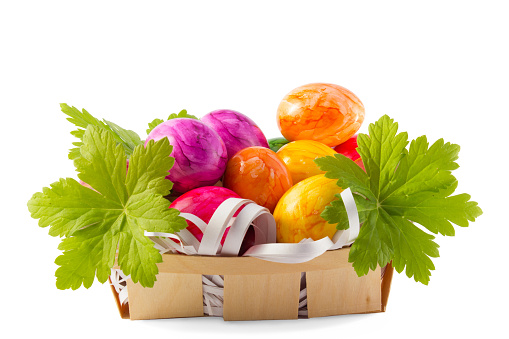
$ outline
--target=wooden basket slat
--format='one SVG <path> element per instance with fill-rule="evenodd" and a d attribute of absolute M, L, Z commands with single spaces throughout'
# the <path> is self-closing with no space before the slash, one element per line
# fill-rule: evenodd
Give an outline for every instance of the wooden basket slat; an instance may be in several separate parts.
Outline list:
<path fill-rule="evenodd" d="M 245 275 L 225 275 L 223 315 L 224 320 L 262 320 L 285 319 L 298 319 L 298 311 L 301 273 L 292 273 Z"/>
<path fill-rule="evenodd" d="M 160 273 L 158 276 L 153 288 L 144 288 L 140 284 L 136 284 L 129 280 L 127 285 L 128 291 L 130 320 L 174 318 L 183 317 L 196 317 L 203 316 L 203 305 L 202 276 L 198 274 L 188 274 Z"/>
<path fill-rule="evenodd" d="M 358 277 L 353 268 L 348 268 L 340 268 L 332 270 L 315 271 L 307 272 L 306 276 L 307 290 L 308 318 L 346 314 L 379 312 L 381 309 L 380 267 L 364 276 Z"/>

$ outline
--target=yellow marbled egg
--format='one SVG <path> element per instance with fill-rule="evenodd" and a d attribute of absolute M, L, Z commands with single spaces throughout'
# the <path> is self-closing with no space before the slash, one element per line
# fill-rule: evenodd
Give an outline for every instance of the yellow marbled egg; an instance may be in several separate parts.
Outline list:
<path fill-rule="evenodd" d="M 330 224 L 320 216 L 324 209 L 332 201 L 338 199 L 334 196 L 344 190 L 336 185 L 337 179 L 327 179 L 324 174 L 319 174 L 308 178 L 301 181 L 288 190 L 279 201 L 274 212 L 277 228 L 277 242 L 292 243 L 297 243 L 305 238 L 311 238 L 316 241 L 326 236 L 332 239 L 336 231 L 335 224 Z"/>
<path fill-rule="evenodd" d="M 277 154 L 282 161 L 286 164 L 291 176 L 294 185 L 303 180 L 312 176 L 325 173 L 326 172 L 320 170 L 318 166 L 313 162 L 317 158 L 338 154 L 335 150 L 323 143 L 311 140 L 299 140 L 288 143 L 278 150 Z"/>

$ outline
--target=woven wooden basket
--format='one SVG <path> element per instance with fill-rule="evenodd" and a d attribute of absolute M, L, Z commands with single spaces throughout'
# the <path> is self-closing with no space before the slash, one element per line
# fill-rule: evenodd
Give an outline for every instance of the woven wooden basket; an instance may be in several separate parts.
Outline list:
<path fill-rule="evenodd" d="M 223 316 L 225 320 L 297 319 L 301 284 L 301 274 L 305 271 L 306 278 L 308 318 L 346 314 L 384 312 L 387 304 L 393 272 L 393 268 L 389 265 L 381 270 L 370 271 L 366 276 L 358 277 L 348 260 L 349 248 L 327 252 L 308 262 L 297 264 L 276 263 L 249 257 L 213 257 L 164 254 L 162 263 L 158 264 L 159 272 L 154 288 L 146 288 L 127 280 L 128 304 L 121 305 L 117 292 L 112 288 L 121 317 L 131 319 L 154 319 L 204 316 L 202 281 L 202 275 L 224 275 L 224 293 Z"/>

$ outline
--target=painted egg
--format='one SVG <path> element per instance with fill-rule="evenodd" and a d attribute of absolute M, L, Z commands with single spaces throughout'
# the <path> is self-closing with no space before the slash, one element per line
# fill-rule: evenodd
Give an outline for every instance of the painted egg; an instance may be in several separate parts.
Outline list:
<path fill-rule="evenodd" d="M 344 155 L 352 160 L 364 170 L 365 170 L 365 168 L 359 153 L 358 153 L 357 149 L 358 145 L 357 140 L 357 134 L 356 134 L 343 143 L 335 147 L 334 149 L 336 152 Z"/>
<path fill-rule="evenodd" d="M 358 145 L 357 140 L 357 135 L 354 135 L 346 141 L 336 146 L 334 149 L 337 152 L 344 155 L 354 161 L 360 158 L 360 156 L 356 149 L 357 149 Z"/>
<path fill-rule="evenodd" d="M 267 140 L 260 128 L 256 124 L 255 122 L 248 117 L 234 110 L 221 109 L 209 113 L 202 117 L 200 120 L 207 124 L 218 133 L 225 144 L 229 159 L 239 151 L 247 147 L 254 146 L 260 146 L 269 148 Z"/>
<path fill-rule="evenodd" d="M 365 112 L 363 104 L 352 92 L 345 88 L 334 84 L 314 83 L 296 88 L 285 96 L 278 107 L 277 116 L 278 126 L 283 136 L 290 141 L 301 140 L 313 140 L 321 142 L 331 147 L 338 145 L 347 140 L 358 131 L 364 119 Z"/>
<path fill-rule="evenodd" d="M 336 199 L 335 195 L 344 191 L 336 185 L 337 179 L 327 179 L 324 174 L 320 174 L 301 181 L 288 190 L 278 203 L 274 213 L 277 227 L 277 242 L 292 243 L 297 243 L 306 238 L 311 238 L 314 240 L 318 240 L 327 236 L 332 239 L 336 231 L 336 224 L 330 224 L 320 216 L 326 206 Z"/>
<path fill-rule="evenodd" d="M 252 200 L 256 203 L 269 209 L 272 214 L 276 205 L 285 192 L 292 186 L 292 178 L 284 162 L 279 158 L 275 152 L 267 148 L 261 147 L 248 147 L 235 154 L 229 161 L 227 165 L 223 181 L 224 187 L 231 189 L 243 198 Z"/>
<path fill-rule="evenodd" d="M 174 183 L 173 190 L 180 193 L 184 193 L 192 189 L 199 187 L 213 185 L 222 177 L 227 163 L 227 151 L 224 143 L 217 132 L 207 125 L 199 120 L 186 118 L 177 118 L 163 122 L 151 131 L 146 140 L 145 145 L 151 140 L 157 141 L 163 138 L 169 138 L 170 145 L 174 146 L 170 156 L 175 159 L 174 165 L 169 172 L 167 178 Z"/>
<path fill-rule="evenodd" d="M 322 157 L 337 154 L 333 149 L 322 143 L 310 140 L 297 140 L 289 143 L 282 147 L 277 153 L 279 157 L 286 165 L 292 177 L 292 181 L 294 185 L 303 180 L 312 176 L 325 173 L 315 164 L 314 159 Z"/>
<path fill-rule="evenodd" d="M 191 190 L 177 198 L 170 206 L 170 208 L 174 208 L 183 213 L 189 213 L 198 217 L 206 223 L 208 223 L 216 210 L 224 201 L 230 198 L 240 198 L 240 196 L 227 188 L 214 186 L 206 186 Z M 245 240 L 241 248 L 241 253 L 254 244 L 254 230 L 250 227 L 246 235 Z M 187 229 L 200 241 L 202 240 L 203 236 L 202 232 L 193 222 L 187 221 L 188 225 Z M 230 227 L 228 227 L 225 232 L 222 239 L 221 244 L 223 244 Z M 241 208 L 237 213 L 238 214 L 240 212 Z"/>

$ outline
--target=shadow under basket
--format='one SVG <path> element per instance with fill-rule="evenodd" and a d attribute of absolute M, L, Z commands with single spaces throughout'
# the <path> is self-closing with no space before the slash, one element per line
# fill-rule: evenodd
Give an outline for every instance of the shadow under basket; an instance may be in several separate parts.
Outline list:
<path fill-rule="evenodd" d="M 204 316 L 202 281 L 202 275 L 224 275 L 224 289 L 223 320 L 298 319 L 298 314 L 302 272 L 305 272 L 308 318 L 348 314 L 384 312 L 387 304 L 393 272 L 393 267 L 389 264 L 382 271 L 380 267 L 364 276 L 358 277 L 348 259 L 350 247 L 327 252 L 308 262 L 296 264 L 287 264 L 271 262 L 249 257 L 223 257 L 191 256 L 175 254 L 164 254 L 162 263 L 158 264 L 159 272 L 154 288 L 145 288 L 127 279 L 128 303 L 121 306 L 117 292 L 111 287 L 122 318 L 135 320 L 144 319 L 157 319 Z"/>

